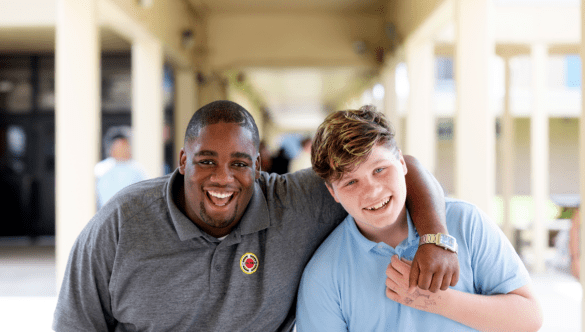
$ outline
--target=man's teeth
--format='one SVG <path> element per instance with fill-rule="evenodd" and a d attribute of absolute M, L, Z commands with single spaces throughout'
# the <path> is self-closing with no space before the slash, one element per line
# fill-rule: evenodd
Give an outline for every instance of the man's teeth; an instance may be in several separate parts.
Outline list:
<path fill-rule="evenodd" d="M 223 199 L 229 197 L 233 195 L 233 191 L 232 193 L 225 193 L 215 192 L 209 191 L 209 194 L 212 196 Z"/>
<path fill-rule="evenodd" d="M 376 210 L 382 207 L 388 203 L 390 199 L 389 197 L 388 199 L 375 206 L 374 206 L 366 209 L 371 210 Z"/>

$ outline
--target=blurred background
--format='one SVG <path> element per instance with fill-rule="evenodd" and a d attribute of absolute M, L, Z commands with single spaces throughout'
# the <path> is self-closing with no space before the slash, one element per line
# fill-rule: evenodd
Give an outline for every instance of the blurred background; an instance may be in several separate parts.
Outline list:
<path fill-rule="evenodd" d="M 254 115 L 261 134 L 263 170 L 283 173 L 307 166 L 303 144 L 329 112 L 372 104 L 389 117 L 398 133 L 398 142 L 404 153 L 417 157 L 438 179 L 447 195 L 474 202 L 499 224 L 531 272 L 535 288 L 545 312 L 543 331 L 584 331 L 582 285 L 579 280 L 581 218 L 579 211 L 585 179 L 585 141 L 583 133 L 581 42 L 583 4 L 578 0 L 95 0 L 0 0 L 0 255 L 0 329 L 7 331 L 49 331 L 58 289 L 73 240 L 97 210 L 96 164 L 110 156 L 106 134 L 111 127 L 130 126 L 132 133 L 131 155 L 149 178 L 170 173 L 176 168 L 186 126 L 194 110 L 215 99 L 229 99 L 239 103 Z"/>

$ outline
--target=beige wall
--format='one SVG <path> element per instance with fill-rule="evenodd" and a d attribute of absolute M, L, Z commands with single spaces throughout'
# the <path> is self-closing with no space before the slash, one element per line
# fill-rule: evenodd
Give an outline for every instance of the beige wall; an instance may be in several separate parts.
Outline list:
<path fill-rule="evenodd" d="M 575 194 L 579 193 L 578 136 L 578 118 L 550 118 L 549 122 L 550 140 L 550 159 L 549 163 L 550 169 L 550 194 Z M 530 160 L 530 118 L 515 118 L 514 123 L 515 129 L 514 138 L 515 142 L 514 151 L 514 195 L 531 195 L 530 180 L 531 169 Z M 450 195 L 454 193 L 454 169 L 453 165 L 454 155 L 454 139 L 449 140 L 438 140 L 437 145 L 437 154 L 436 177 Z M 500 195 L 502 190 L 500 180 L 502 166 L 501 161 L 502 153 L 499 141 L 502 136 L 498 136 L 496 147 L 496 194 Z"/>

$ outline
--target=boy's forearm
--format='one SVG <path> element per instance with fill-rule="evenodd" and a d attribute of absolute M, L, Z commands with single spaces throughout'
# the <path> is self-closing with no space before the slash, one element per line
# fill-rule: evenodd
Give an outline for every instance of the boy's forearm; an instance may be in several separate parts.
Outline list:
<path fill-rule="evenodd" d="M 431 298 L 435 298 L 436 305 L 429 306 L 427 311 L 433 312 L 481 331 L 538 331 L 542 324 L 542 313 L 538 303 L 531 294 L 529 286 L 524 286 L 508 294 L 486 295 L 472 294 L 450 289 L 446 291 L 428 295 Z"/>
<path fill-rule="evenodd" d="M 445 202 L 443 189 L 433 175 L 421 165 L 415 157 L 405 155 L 404 159 L 407 165 L 408 172 L 406 175 L 406 182 L 407 192 L 406 205 L 412 218 L 414 224 L 419 234 L 423 235 L 425 234 L 448 233 L 446 226 L 445 213 Z"/>

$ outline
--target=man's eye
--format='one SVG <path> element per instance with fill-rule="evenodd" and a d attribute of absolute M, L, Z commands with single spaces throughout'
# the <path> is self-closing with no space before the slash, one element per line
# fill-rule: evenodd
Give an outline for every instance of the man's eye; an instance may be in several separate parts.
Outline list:
<path fill-rule="evenodd" d="M 239 167 L 246 167 L 248 166 L 247 163 L 239 162 L 237 162 L 233 164 L 234 166 Z"/>
<path fill-rule="evenodd" d="M 211 160 L 203 160 L 196 162 L 200 165 L 212 165 L 215 163 Z"/>

